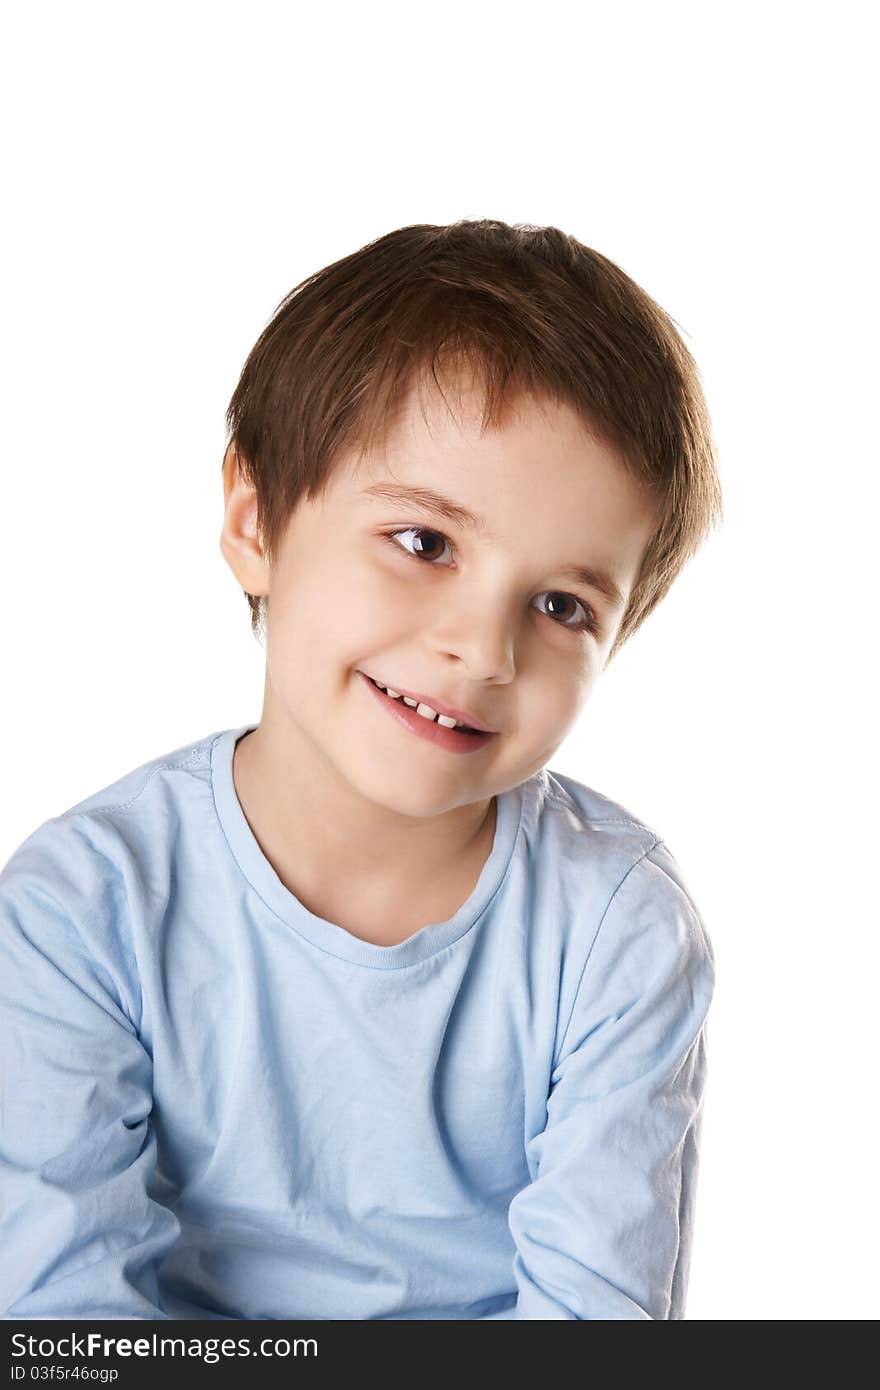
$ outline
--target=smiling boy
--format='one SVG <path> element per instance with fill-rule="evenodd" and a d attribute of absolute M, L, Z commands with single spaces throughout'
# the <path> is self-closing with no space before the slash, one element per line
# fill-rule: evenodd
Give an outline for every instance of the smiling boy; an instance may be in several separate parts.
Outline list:
<path fill-rule="evenodd" d="M 693 362 L 667 316 L 612 263 L 555 229 L 468 222 L 395 231 L 303 282 L 281 305 L 251 353 L 229 408 L 221 550 L 267 639 L 261 721 L 211 735 L 143 766 L 34 831 L 0 874 L 4 1029 L 17 1064 L 2 1135 L 6 1317 L 633 1319 L 683 1318 L 692 1233 L 714 955 L 701 918 L 661 837 L 618 804 L 548 766 L 609 660 L 662 598 L 721 510 L 706 408 Z"/>
<path fill-rule="evenodd" d="M 429 923 L 448 919 L 472 891 L 495 837 L 495 798 L 541 769 L 572 727 L 605 661 L 652 528 L 656 507 L 623 471 L 612 450 L 589 434 L 569 406 L 525 398 L 503 428 L 481 435 L 477 394 L 472 387 L 454 419 L 442 398 L 409 394 L 387 450 L 368 465 L 342 458 L 322 499 L 300 503 L 283 538 L 271 575 L 256 534 L 254 488 L 242 478 L 231 451 L 225 466 L 226 508 L 221 547 L 243 590 L 271 597 L 263 711 L 259 727 L 236 744 L 235 787 L 251 827 L 283 882 L 312 912 L 382 946 L 393 944 Z M 411 698 L 423 712 L 452 708 L 491 731 L 484 739 L 453 732 L 434 740 L 435 726 L 388 703 L 370 680 Z M 587 560 L 621 590 L 623 603 L 580 579 L 576 594 L 562 596 L 577 562 Z M 453 523 L 447 515 L 451 502 L 464 514 Z M 445 502 L 431 505 L 428 492 L 437 490 Z"/>

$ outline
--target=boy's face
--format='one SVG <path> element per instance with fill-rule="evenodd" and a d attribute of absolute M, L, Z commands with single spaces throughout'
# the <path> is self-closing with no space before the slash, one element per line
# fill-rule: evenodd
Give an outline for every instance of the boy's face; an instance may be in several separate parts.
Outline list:
<path fill-rule="evenodd" d="M 652 529 L 654 510 L 611 448 L 590 437 L 570 408 L 526 397 L 502 429 L 480 436 L 479 401 L 466 388 L 453 418 L 439 395 L 425 401 L 426 422 L 413 392 L 385 451 L 363 460 L 352 454 L 340 462 L 323 497 L 299 502 L 283 537 L 274 568 L 256 573 L 225 551 L 243 588 L 270 594 L 266 631 L 267 671 L 261 732 L 282 760 L 332 779 L 347 793 L 405 817 L 433 817 L 506 791 L 546 765 L 577 719 L 602 669 L 623 615 L 624 607 L 565 571 L 587 566 L 609 575 L 627 600 Z M 412 729 L 365 676 L 434 705 L 467 712 L 495 733 L 458 753 Z M 454 521 L 428 506 L 371 491 L 384 486 L 437 491 L 481 519 L 476 529 Z"/>

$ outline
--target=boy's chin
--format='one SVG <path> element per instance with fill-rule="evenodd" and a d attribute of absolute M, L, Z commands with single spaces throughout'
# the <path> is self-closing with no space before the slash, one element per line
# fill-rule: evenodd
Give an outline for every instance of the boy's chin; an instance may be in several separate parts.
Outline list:
<path fill-rule="evenodd" d="M 349 778 L 356 791 L 379 810 L 410 820 L 432 820 L 467 806 L 485 802 L 492 792 L 451 788 L 448 773 L 438 772 L 435 779 L 423 769 L 418 770 L 401 757 L 400 764 L 396 769 L 391 766 L 391 759 L 386 756 L 381 767 L 364 769 L 362 775 Z"/>

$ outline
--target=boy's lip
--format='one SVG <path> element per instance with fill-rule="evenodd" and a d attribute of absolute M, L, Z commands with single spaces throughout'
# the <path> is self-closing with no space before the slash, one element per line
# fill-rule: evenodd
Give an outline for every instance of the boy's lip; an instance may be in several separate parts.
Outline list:
<path fill-rule="evenodd" d="M 439 702 L 436 698 L 415 692 L 401 686 L 394 682 L 380 681 L 367 673 L 362 672 L 367 678 L 392 690 L 399 695 L 406 696 L 433 709 L 439 714 L 445 715 L 482 732 L 489 733 L 497 732 L 486 725 L 469 711 Z"/>

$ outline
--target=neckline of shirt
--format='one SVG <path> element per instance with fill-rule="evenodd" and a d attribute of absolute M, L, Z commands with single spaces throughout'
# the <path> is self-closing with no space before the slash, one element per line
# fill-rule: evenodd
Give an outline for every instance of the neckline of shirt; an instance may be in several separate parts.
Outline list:
<path fill-rule="evenodd" d="M 432 956 L 458 940 L 475 925 L 502 884 L 510 863 L 529 798 L 537 792 L 541 773 L 498 795 L 494 844 L 471 894 L 452 917 L 444 922 L 427 924 L 401 943 L 384 947 L 358 938 L 344 928 L 312 913 L 282 882 L 259 845 L 244 814 L 235 789 L 232 769 L 235 745 L 241 737 L 257 728 L 258 724 L 249 724 L 220 732 L 210 746 L 211 781 L 216 812 L 230 850 L 244 876 L 268 907 L 296 932 L 327 953 L 361 965 L 382 969 L 393 969 L 413 965 Z"/>

